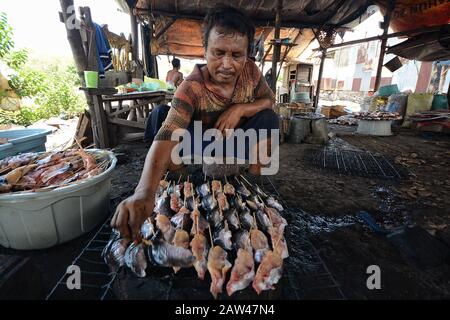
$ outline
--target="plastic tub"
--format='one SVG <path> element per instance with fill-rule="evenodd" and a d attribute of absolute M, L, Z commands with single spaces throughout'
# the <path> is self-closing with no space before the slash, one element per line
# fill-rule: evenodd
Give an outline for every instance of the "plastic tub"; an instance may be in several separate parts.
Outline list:
<path fill-rule="evenodd" d="M 20 153 L 33 152 L 41 152 L 46 151 L 45 146 L 46 136 L 52 132 L 50 129 L 22 129 L 18 130 L 0 130 L 0 138 L 7 138 L 9 142 L 0 146 L 0 159 L 15 155 Z"/>
<path fill-rule="evenodd" d="M 111 184 L 111 175 L 117 161 L 112 152 L 100 150 L 94 150 L 91 152 L 103 155 L 111 160 L 109 168 L 104 172 L 97 176 L 75 182 L 65 187 L 58 188 L 50 191 L 13 193 L 0 195 L 0 245 L 10 248 L 26 250 L 31 249 L 45 249 L 72 240 L 91 230 L 106 218 L 109 211 L 109 199 Z"/>
<path fill-rule="evenodd" d="M 400 92 L 398 88 L 397 84 L 392 84 L 394 85 L 389 85 L 383 86 L 379 88 L 378 92 L 380 96 L 389 96 L 393 94 L 399 93 Z"/>
<path fill-rule="evenodd" d="M 358 124 L 357 131 L 358 134 L 370 135 L 379 136 L 391 136 L 392 134 L 391 128 L 392 120 L 380 120 L 376 121 L 372 120 L 358 120 Z"/>

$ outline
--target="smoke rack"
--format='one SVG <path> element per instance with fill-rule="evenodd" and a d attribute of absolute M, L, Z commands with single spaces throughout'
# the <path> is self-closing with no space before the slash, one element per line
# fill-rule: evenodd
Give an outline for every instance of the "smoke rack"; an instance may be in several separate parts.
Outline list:
<path fill-rule="evenodd" d="M 117 272 L 111 272 L 101 257 L 101 253 L 109 238 L 111 231 L 109 218 L 99 229 L 87 245 L 74 260 L 72 264 L 81 267 L 81 290 L 68 290 L 66 282 L 69 275 L 64 274 L 48 295 L 46 300 L 73 299 L 102 300 L 107 299 L 150 299 L 169 300 L 212 299 L 209 290 L 209 274 L 204 281 L 197 280 L 195 271 L 190 269 L 181 270 L 176 276 L 169 268 L 148 267 L 147 278 L 137 278 L 128 270 L 123 268 Z M 243 299 L 261 299 L 265 300 L 282 299 L 290 299 L 294 300 L 303 299 L 345 299 L 340 287 L 321 258 L 316 248 L 307 238 L 301 218 L 299 214 L 289 209 L 269 177 L 261 177 L 256 179 L 245 177 L 252 183 L 257 183 L 266 192 L 274 195 L 282 204 L 285 208 L 284 214 L 288 224 L 286 231 L 286 239 L 291 257 L 286 259 L 283 275 L 275 290 L 264 292 L 259 296 L 250 288 L 237 293 L 230 298 L 223 293 L 219 298 L 224 300 Z"/>

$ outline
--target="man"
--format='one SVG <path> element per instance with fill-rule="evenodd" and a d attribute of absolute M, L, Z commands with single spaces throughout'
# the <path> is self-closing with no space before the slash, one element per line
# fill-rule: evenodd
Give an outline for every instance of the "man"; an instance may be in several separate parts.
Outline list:
<path fill-rule="evenodd" d="M 194 70 L 181 84 L 175 92 L 171 107 L 162 106 L 153 111 L 149 120 L 155 134 L 149 139 L 153 142 L 146 159 L 142 175 L 134 194 L 119 205 L 110 225 L 119 230 L 123 236 L 139 242 L 140 236 L 140 227 L 153 211 L 155 202 L 155 192 L 165 171 L 174 167 L 171 160 L 171 151 L 179 141 L 171 141 L 172 133 L 178 129 L 192 128 L 193 121 L 201 121 L 203 129 L 216 128 L 225 135 L 228 129 L 242 128 L 243 130 L 252 129 L 278 129 L 278 118 L 272 109 L 275 100 L 273 94 L 261 72 L 248 56 L 251 51 L 255 29 L 247 16 L 233 8 L 227 7 L 212 10 L 205 18 L 203 40 L 204 41 L 206 65 L 197 65 Z M 252 154 L 258 153 L 260 148 L 270 149 L 270 139 L 265 139 L 250 147 Z M 249 173 L 259 175 L 262 165 L 258 162 L 250 166 Z"/>
<path fill-rule="evenodd" d="M 176 58 L 175 57 L 172 61 L 172 63 L 173 69 L 168 71 L 166 78 L 166 83 L 170 83 L 176 87 L 176 88 L 180 85 L 183 80 L 183 74 L 179 71 L 180 67 L 180 60 Z"/>

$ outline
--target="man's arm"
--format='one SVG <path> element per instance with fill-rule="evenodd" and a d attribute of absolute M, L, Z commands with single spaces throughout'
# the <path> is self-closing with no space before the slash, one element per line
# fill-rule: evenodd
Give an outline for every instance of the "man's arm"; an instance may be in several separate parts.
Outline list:
<path fill-rule="evenodd" d="M 132 239 L 137 242 L 141 239 L 140 229 L 144 221 L 152 214 L 155 203 L 155 194 L 161 178 L 166 171 L 170 160 L 171 151 L 177 142 L 168 140 L 169 141 L 154 141 L 147 155 L 142 173 L 138 184 L 133 195 L 120 203 L 111 222 L 111 226 L 117 229 L 123 237 Z"/>

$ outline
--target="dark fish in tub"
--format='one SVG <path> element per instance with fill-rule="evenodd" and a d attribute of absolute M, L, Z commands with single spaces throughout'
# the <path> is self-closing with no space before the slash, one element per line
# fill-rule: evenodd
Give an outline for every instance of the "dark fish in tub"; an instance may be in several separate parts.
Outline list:
<path fill-rule="evenodd" d="M 255 224 L 253 216 L 251 214 L 249 209 L 247 208 L 244 209 L 246 210 L 241 211 L 239 215 L 241 226 L 245 229 L 250 230 L 253 226 L 254 228 Z"/>
<path fill-rule="evenodd" d="M 106 264 L 110 266 L 111 270 L 114 272 L 118 271 L 121 267 L 125 265 L 124 255 L 131 241 L 131 239 L 121 238 L 119 233 L 115 231 L 111 236 L 110 240 L 102 252 L 102 256 Z"/>
<path fill-rule="evenodd" d="M 229 210 L 224 212 L 224 214 L 223 214 L 228 223 L 229 228 L 233 231 L 240 229 L 240 223 L 237 215 L 237 211 L 235 209 L 231 209 Z"/>
<path fill-rule="evenodd" d="M 197 193 L 203 198 L 204 197 L 205 197 L 212 193 L 211 192 L 210 188 L 209 183 L 204 183 L 196 188 Z"/>
<path fill-rule="evenodd" d="M 215 198 L 212 194 L 211 194 L 203 198 L 202 199 L 202 206 L 205 210 L 210 211 L 214 210 L 217 206 L 217 202 Z"/>
<path fill-rule="evenodd" d="M 195 258 L 192 254 L 190 250 L 172 245 L 161 239 L 159 231 L 151 241 L 151 244 L 148 248 L 148 255 L 150 260 L 154 265 L 164 267 L 174 267 L 187 268 L 192 266 L 195 260 Z"/>
<path fill-rule="evenodd" d="M 221 224 L 222 220 L 219 210 L 217 208 L 213 210 L 208 212 L 206 217 L 207 219 L 207 220 L 212 227 L 215 228 Z"/>
<path fill-rule="evenodd" d="M 259 228 L 261 228 L 263 231 L 268 232 L 271 227 L 273 227 L 272 223 L 269 218 L 262 210 L 257 210 L 255 216 L 256 216 L 256 220 Z"/>
<path fill-rule="evenodd" d="M 243 249 L 248 251 L 251 253 L 253 252 L 250 239 L 250 235 L 248 231 L 243 229 L 240 229 L 233 233 L 232 240 L 234 246 L 236 251 L 238 251 L 238 249 Z"/>
<path fill-rule="evenodd" d="M 232 248 L 232 244 L 231 237 L 232 239 L 232 234 L 228 227 L 228 222 L 225 220 L 217 227 L 214 233 L 213 238 L 214 244 L 219 246 L 226 250 L 231 250 Z"/>
<path fill-rule="evenodd" d="M 141 227 L 141 234 L 142 238 L 147 240 L 152 238 L 156 232 L 155 228 L 150 218 L 145 220 Z"/>
<path fill-rule="evenodd" d="M 144 247 L 142 243 L 136 245 L 136 244 L 132 243 L 127 249 L 125 253 L 124 258 L 125 263 L 137 277 L 146 277 L 147 260 L 145 255 L 145 251 Z"/>
<path fill-rule="evenodd" d="M 279 211 L 283 211 L 284 209 L 282 205 L 274 198 L 271 196 L 266 199 L 267 206 L 274 208 Z"/>

